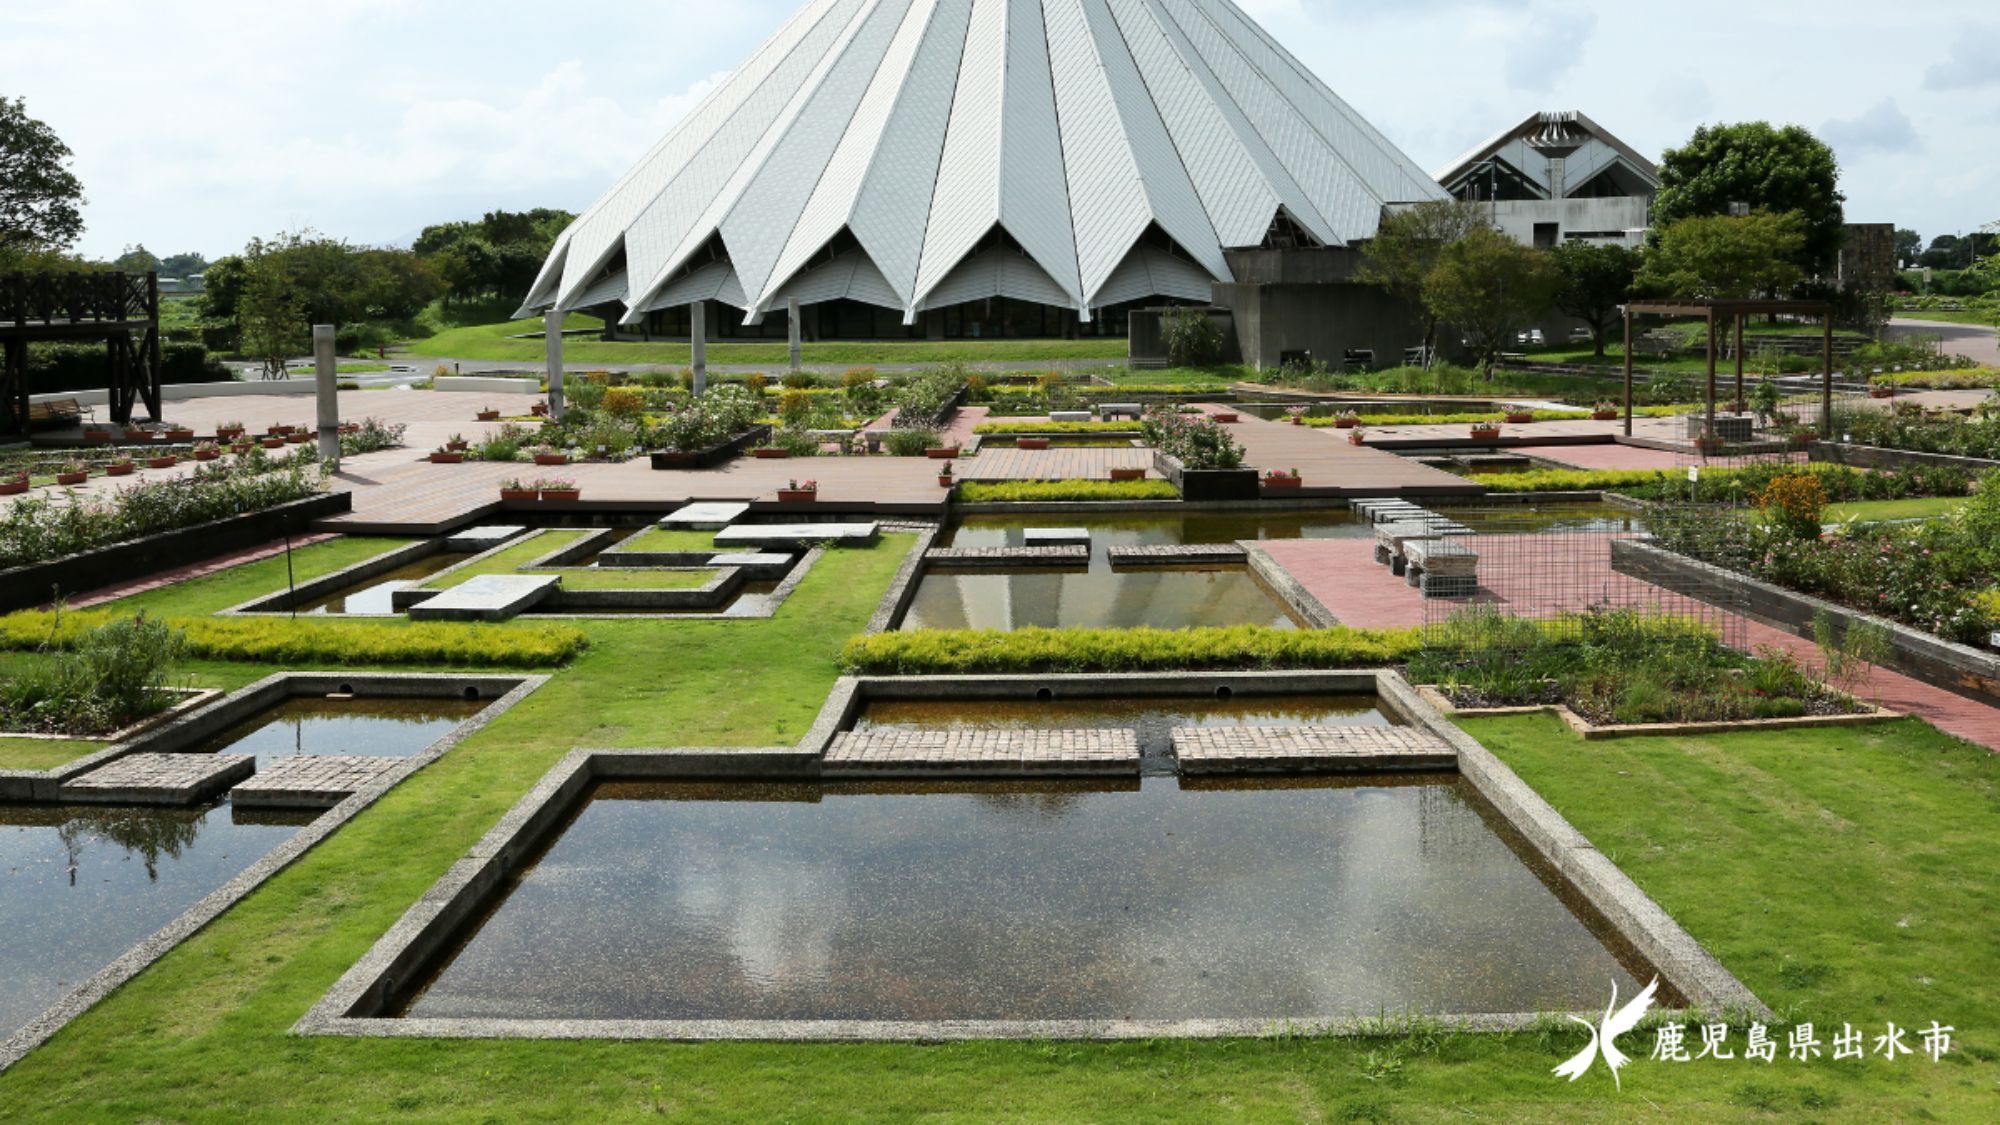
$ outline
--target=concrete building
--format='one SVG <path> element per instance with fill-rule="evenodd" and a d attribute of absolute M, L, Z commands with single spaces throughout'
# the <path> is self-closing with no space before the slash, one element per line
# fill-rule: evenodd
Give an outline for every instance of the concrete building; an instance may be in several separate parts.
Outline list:
<path fill-rule="evenodd" d="M 522 312 L 606 314 L 607 324 L 664 337 L 784 337 L 794 328 L 807 339 L 1121 335 L 1133 308 L 1220 298 L 1250 325 L 1245 358 L 1270 364 L 1284 351 L 1346 351 L 1350 337 L 1326 330 L 1341 323 L 1375 334 L 1371 305 L 1334 317 L 1328 302 L 1377 300 L 1380 292 L 1351 282 L 1353 247 L 1373 236 L 1386 206 L 1445 197 L 1442 188 L 1228 0 L 811 0 L 558 238 Z"/>
<path fill-rule="evenodd" d="M 1490 203 L 1494 225 L 1523 244 L 1546 248 L 1571 240 L 1618 243 L 1636 247 L 1643 241 L 1659 180 L 1657 166 L 1579 111 L 1537 112 L 1471 150 L 1437 173 L 1438 181 L 1453 197 Z"/>

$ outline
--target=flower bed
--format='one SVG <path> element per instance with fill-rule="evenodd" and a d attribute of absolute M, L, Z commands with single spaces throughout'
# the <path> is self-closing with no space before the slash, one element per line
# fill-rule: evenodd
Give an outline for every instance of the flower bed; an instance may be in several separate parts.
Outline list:
<path fill-rule="evenodd" d="M 1976 478 L 1970 471 L 1954 466 L 1914 467 L 1885 472 L 1866 472 L 1836 464 L 1818 463 L 1806 465 L 1773 463 L 1703 469 L 1697 483 L 1690 485 L 1684 470 L 1538 470 L 1516 473 L 1482 474 L 1476 479 L 1492 491 L 1505 493 L 1611 491 L 1642 499 L 1753 502 L 1776 475 L 1808 472 L 1818 479 L 1829 501 L 1900 499 L 1929 496 L 1964 496 Z"/>
<path fill-rule="evenodd" d="M 848 642 L 841 660 L 848 672 L 897 675 L 1020 672 L 1101 672 L 1118 671 L 1382 667 L 1412 656 L 1418 647 L 1418 630 L 1375 630 L 1336 626 L 1328 629 L 1288 630 L 1248 625 L 1178 629 L 1138 628 L 1112 629 L 925 630 L 864 635 Z"/>
<path fill-rule="evenodd" d="M 1893 410 L 1853 410 L 1838 415 L 1831 433 L 1845 442 L 1887 449 L 2000 461 L 2000 416 L 1989 415 L 1971 418 L 1956 415 L 1927 413 L 1914 407 L 1899 407 Z"/>

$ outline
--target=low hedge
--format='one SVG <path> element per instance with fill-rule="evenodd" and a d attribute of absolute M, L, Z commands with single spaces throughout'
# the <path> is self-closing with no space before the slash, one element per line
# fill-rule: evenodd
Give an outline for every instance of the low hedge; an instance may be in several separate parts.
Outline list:
<path fill-rule="evenodd" d="M 1697 499 L 1704 502 L 1752 502 L 1776 476 L 1808 473 L 1819 479 L 1828 501 L 1841 501 L 1966 495 L 1974 482 L 1971 473 L 1954 467 L 1914 467 L 1874 473 L 1824 461 L 1807 464 L 1767 463 L 1731 468 L 1706 468 L 1699 475 Z M 1612 491 L 1648 500 L 1687 499 L 1690 487 L 1685 470 L 1635 469 L 1627 470 L 1548 470 L 1480 475 L 1476 480 L 1494 492 L 1515 493 L 1558 491 Z"/>
<path fill-rule="evenodd" d="M 842 665 L 850 672 L 872 674 L 951 674 L 1053 672 L 1119 672 L 1185 670 L 1307 669 L 1387 666 L 1408 659 L 1421 647 L 1416 629 L 1360 629 L 1341 626 L 1315 630 L 1288 630 L 1244 624 L 1234 627 L 1094 629 L 1058 629 L 1033 627 L 1010 631 L 967 629 L 879 633 L 853 638 L 842 653 Z"/>
<path fill-rule="evenodd" d="M 1131 421 L 1115 421 L 1060 422 L 1048 421 L 1005 422 L 984 422 L 973 427 L 976 434 L 1007 434 L 1052 435 L 1115 433 L 1139 433 L 1139 423 Z"/>
<path fill-rule="evenodd" d="M 1479 412 L 1430 415 L 1412 414 L 1361 414 L 1358 423 L 1363 426 L 1404 426 L 1466 424 L 1485 422 L 1504 422 L 1505 414 L 1498 412 Z M 1535 422 L 1588 419 L 1591 413 L 1587 411 L 1572 411 L 1534 410 L 1533 414 Z M 1321 428 L 1335 426 L 1338 420 L 1333 416 L 1304 418 L 1304 424 Z"/>
<path fill-rule="evenodd" d="M 308 619 L 245 617 L 168 617 L 164 622 L 186 633 L 186 655 L 196 658 L 271 664 L 322 663 L 365 665 L 485 666 L 527 668 L 560 665 L 577 655 L 588 645 L 584 633 L 569 625 L 533 623 L 488 624 L 312 621 Z M 0 649 L 33 650 L 48 646 L 65 648 L 122 615 L 106 611 L 29 610 L 0 617 Z"/>
<path fill-rule="evenodd" d="M 1155 479 L 1132 481 L 1056 480 L 999 481 L 995 482 L 967 481 L 959 483 L 958 499 L 963 502 L 1029 502 L 1106 501 L 1178 499 L 1179 493 L 1169 481 Z"/>

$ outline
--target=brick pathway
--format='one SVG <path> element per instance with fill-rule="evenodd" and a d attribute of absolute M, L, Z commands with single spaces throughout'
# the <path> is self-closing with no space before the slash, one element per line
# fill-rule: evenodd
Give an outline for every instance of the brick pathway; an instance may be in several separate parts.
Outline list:
<path fill-rule="evenodd" d="M 203 800 L 253 773 L 256 759 L 251 755 L 141 753 L 124 756 L 72 779 L 59 788 L 59 799 L 70 802 L 163 805 L 187 805 Z"/>
<path fill-rule="evenodd" d="M 1088 566 L 1091 554 L 1089 546 L 1084 544 L 1029 547 L 950 547 L 932 548 L 925 553 L 929 564 L 950 567 L 1079 566 Z"/>
<path fill-rule="evenodd" d="M 960 479 L 987 481 L 1010 480 L 1109 480 L 1111 468 L 1137 468 L 1147 470 L 1147 478 L 1159 479 L 1151 470 L 1153 453 L 1152 449 L 1087 446 L 1053 446 L 1044 450 L 1026 450 L 1008 446 L 982 447 L 976 457 L 959 460 L 954 467 Z"/>
<path fill-rule="evenodd" d="M 822 770 L 828 774 L 919 775 L 1138 774 L 1141 755 L 1136 734 L 1128 729 L 938 729 L 845 731 L 837 734 L 825 753 Z"/>
<path fill-rule="evenodd" d="M 1345 431 L 1264 420 L 1248 414 L 1240 414 L 1239 421 L 1226 427 L 1245 448 L 1245 465 L 1260 469 L 1298 469 L 1305 482 L 1293 496 L 1311 498 L 1393 495 L 1479 495 L 1484 487 L 1466 479 L 1382 450 L 1349 444 Z M 1197 406 L 1208 413 L 1236 412 L 1234 406 L 1203 403 Z"/>
<path fill-rule="evenodd" d="M 1246 560 L 1247 551 L 1236 543 L 1211 543 L 1207 544 L 1159 544 L 1110 547 L 1107 551 L 1108 560 L 1115 567 L 1152 566 L 1168 566 L 1189 564 L 1240 563 Z"/>
<path fill-rule="evenodd" d="M 1359 627 L 1398 628 L 1425 624 L 1426 610 L 1422 595 L 1373 561 L 1371 541 L 1347 539 L 1271 540 L 1259 545 L 1342 624 Z M 1535 566 L 1510 565 L 1504 574 L 1483 573 L 1481 600 L 1507 603 L 1513 611 L 1531 616 L 1583 609 L 1598 599 L 1621 605 L 1688 606 L 1681 596 L 1612 570 L 1609 555 L 1612 534 L 1595 537 L 1603 549 L 1577 556 L 1578 535 L 1525 537 L 1546 540 L 1552 552 L 1546 566 L 1565 566 L 1577 571 L 1557 587 L 1537 582 Z M 1915 715 L 1950 733 L 1993 750 L 2000 750 L 2000 709 L 1879 667 L 1862 680 L 1856 693 L 1893 710 Z M 1787 652 L 1805 663 L 1817 665 L 1820 655 L 1813 641 L 1747 618 L 1737 618 L 1731 632 L 1740 628 L 1744 646 L 1752 652 L 1769 645 Z"/>
<path fill-rule="evenodd" d="M 1385 770 L 1448 770 L 1457 767 L 1456 754 L 1446 742 L 1429 732 L 1407 727 L 1381 726 L 1248 726 L 1240 727 L 1181 727 L 1170 732 L 1181 771 L 1190 774 L 1234 772 L 1375 772 Z"/>
<path fill-rule="evenodd" d="M 232 801 L 240 806 L 311 808 L 330 807 L 406 763 L 405 759 L 389 757 L 341 755 L 298 755 L 268 763 L 252 777 L 236 785 L 231 792 Z"/>

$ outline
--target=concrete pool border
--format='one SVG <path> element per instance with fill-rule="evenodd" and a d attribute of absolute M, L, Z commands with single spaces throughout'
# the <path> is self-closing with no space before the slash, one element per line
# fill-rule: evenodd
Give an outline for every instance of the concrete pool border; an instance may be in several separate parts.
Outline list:
<path fill-rule="evenodd" d="M 1385 1023 L 1423 1018 L 1421 1012 L 1334 1019 L 1286 1018 L 1151 1020 L 609 1020 L 550 1018 L 409 1018 L 381 1014 L 448 949 L 566 821 L 598 781 L 617 780 L 821 778 L 822 749 L 868 698 L 963 698 L 971 687 L 996 697 L 1057 683 L 1081 696 L 1214 694 L 1217 686 L 1254 694 L 1374 690 L 1383 708 L 1446 741 L 1458 755 L 1458 773 L 1474 793 L 1613 934 L 1640 956 L 1700 1014 L 1771 1019 L 1771 1010 L 1501 760 L 1447 720 L 1392 669 L 1318 671 L 1196 672 L 1058 676 L 845 677 L 838 682 L 808 733 L 792 747 L 730 748 L 576 749 L 562 759 L 368 949 L 291 1029 L 297 1035 L 345 1037 L 840 1041 L 939 1041 L 1024 1038 L 1093 1039 L 1252 1037 L 1280 1034 L 1379 1034 Z M 1549 1013 L 1486 1013 L 1438 1017 L 1448 1027 L 1479 1032 L 1517 1032 L 1537 1027 Z"/>
<path fill-rule="evenodd" d="M 0 1043 L 0 1075 L 87 1010 L 209 924 L 400 784 L 528 697 L 550 679 L 547 675 L 513 674 L 277 672 L 230 694 L 217 702 L 120 746 L 110 747 L 84 760 L 98 764 L 141 750 L 188 746 L 222 731 L 273 703 L 294 697 L 347 690 L 353 694 L 418 698 L 462 698 L 469 687 L 491 702 L 395 768 L 316 817 L 268 853 L 131 948 Z M 71 763 L 50 773 L 72 773 L 79 763 Z"/>

